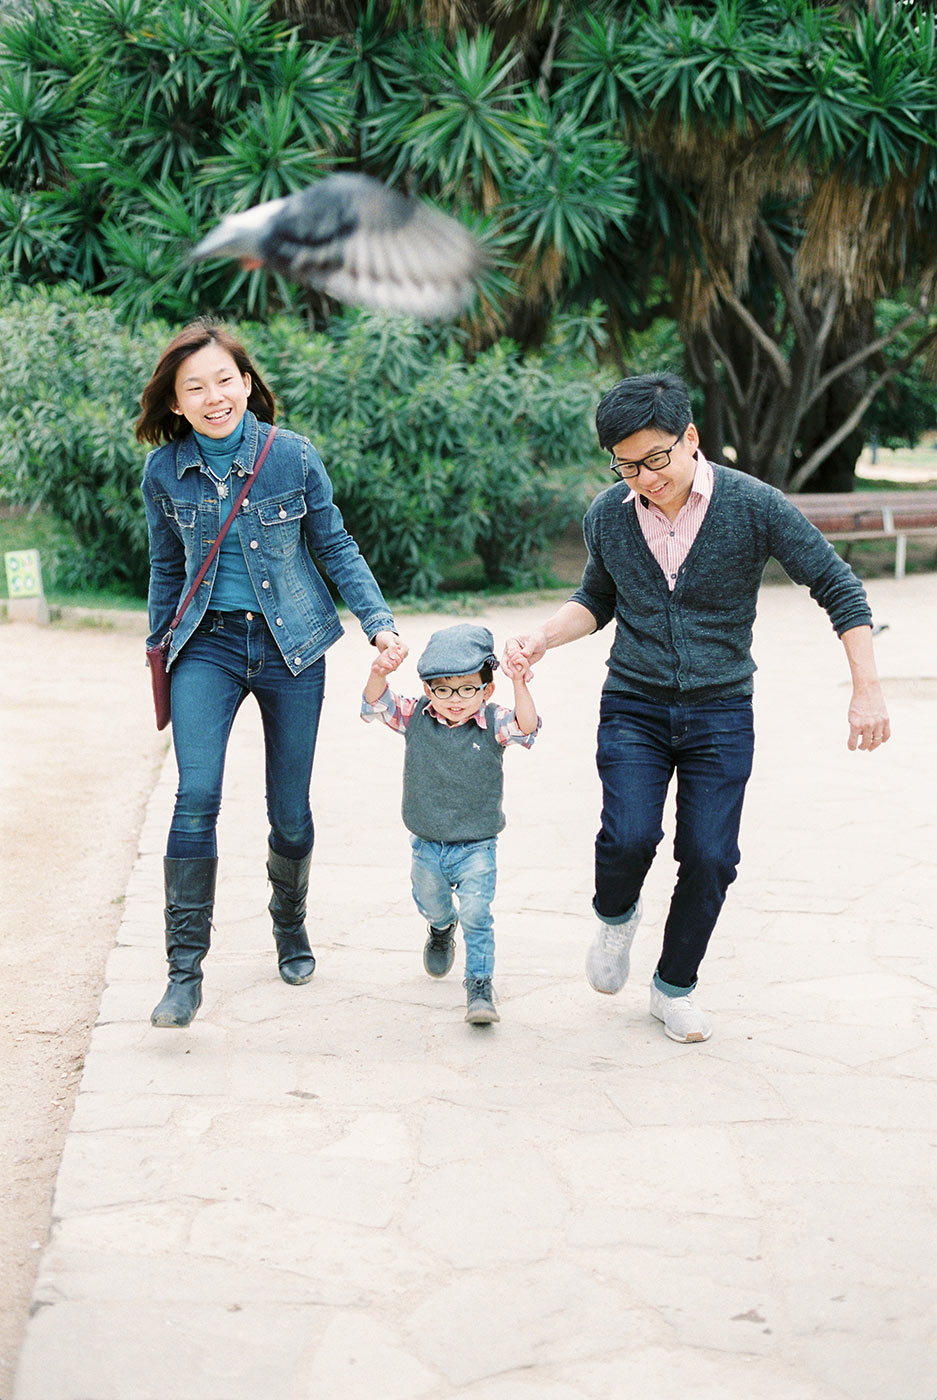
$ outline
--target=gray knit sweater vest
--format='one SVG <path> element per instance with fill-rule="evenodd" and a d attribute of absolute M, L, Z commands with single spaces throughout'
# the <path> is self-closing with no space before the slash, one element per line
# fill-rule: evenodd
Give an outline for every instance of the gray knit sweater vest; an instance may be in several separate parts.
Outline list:
<path fill-rule="evenodd" d="M 487 728 L 481 729 L 474 719 L 453 728 L 424 713 L 430 700 L 420 699 L 405 732 L 406 751 L 404 765 L 402 815 L 407 829 L 425 840 L 452 843 L 486 839 L 497 835 L 506 824 L 502 808 L 504 747 L 494 737 L 494 703 L 485 706 Z"/>

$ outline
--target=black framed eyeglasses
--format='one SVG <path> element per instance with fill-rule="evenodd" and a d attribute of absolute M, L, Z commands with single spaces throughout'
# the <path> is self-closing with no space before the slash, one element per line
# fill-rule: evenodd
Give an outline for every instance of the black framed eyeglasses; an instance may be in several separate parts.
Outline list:
<path fill-rule="evenodd" d="M 465 685 L 454 688 L 447 686 L 431 686 L 430 691 L 437 698 L 445 700 L 455 696 L 465 699 L 469 699 L 485 688 L 481 685 Z"/>
<path fill-rule="evenodd" d="M 653 472 L 665 470 L 670 464 L 671 455 L 684 435 L 683 431 L 669 449 L 660 449 L 637 461 L 629 462 L 622 462 L 612 453 L 608 469 L 620 480 L 628 480 L 637 477 L 642 468 Z"/>

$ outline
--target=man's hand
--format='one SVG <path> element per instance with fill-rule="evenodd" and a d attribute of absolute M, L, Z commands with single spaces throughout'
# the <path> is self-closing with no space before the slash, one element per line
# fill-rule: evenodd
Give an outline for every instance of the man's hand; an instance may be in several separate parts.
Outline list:
<path fill-rule="evenodd" d="M 507 638 L 502 659 L 502 665 L 507 675 L 513 678 L 517 676 L 528 682 L 533 678 L 532 667 L 542 658 L 547 649 L 547 639 L 542 629 L 530 633 Z"/>
<path fill-rule="evenodd" d="M 503 665 L 508 674 L 514 676 L 523 668 L 523 679 L 529 682 L 532 678 L 532 668 L 544 655 L 547 650 L 577 640 L 594 632 L 597 625 L 596 618 L 590 610 L 575 601 L 569 600 L 540 628 L 527 633 L 508 637 L 504 651 Z"/>
<path fill-rule="evenodd" d="M 857 749 L 871 751 L 888 741 L 891 733 L 890 723 L 881 687 L 878 683 L 860 688 L 854 688 L 848 712 L 849 731 L 848 748 L 853 751 Z"/>
<path fill-rule="evenodd" d="M 872 751 L 890 738 L 890 723 L 874 660 L 871 626 L 859 625 L 843 633 L 841 638 L 850 668 L 853 682 L 852 696 L 848 712 L 849 732 L 848 749 Z"/>

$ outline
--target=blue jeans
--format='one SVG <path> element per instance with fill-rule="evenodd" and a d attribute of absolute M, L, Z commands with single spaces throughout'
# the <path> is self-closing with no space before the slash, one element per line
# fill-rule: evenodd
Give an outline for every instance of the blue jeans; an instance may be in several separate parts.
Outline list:
<path fill-rule="evenodd" d="M 595 848 L 595 910 L 600 918 L 617 923 L 635 904 L 663 834 L 662 817 L 668 787 L 674 772 L 678 778 L 674 854 L 679 867 L 655 978 L 662 991 L 677 995 L 693 988 L 728 887 L 735 877 L 740 854 L 737 844 L 745 789 L 751 772 L 754 740 L 751 698 L 731 698 L 689 707 L 669 706 L 608 692 L 601 699 L 597 762 L 603 789 L 602 821 Z"/>
<path fill-rule="evenodd" d="M 226 750 L 234 717 L 248 693 L 255 695 L 261 710 L 265 747 L 267 811 L 272 849 L 286 858 L 300 859 L 312 849 L 314 837 L 309 788 L 324 687 L 324 657 L 296 675 L 291 674 L 259 610 L 255 612 L 208 612 L 171 667 L 172 734 L 179 774 L 179 783 L 166 853 L 171 858 L 214 856 Z"/>
<path fill-rule="evenodd" d="M 413 898 L 422 917 L 435 927 L 442 928 L 452 924 L 457 916 L 452 891 L 457 893 L 459 902 L 458 915 L 465 942 L 465 978 L 484 978 L 493 976 L 494 960 L 493 920 L 490 909 L 496 887 L 496 857 L 497 837 L 462 843 L 439 843 L 411 836 L 412 855 L 411 876 Z"/>

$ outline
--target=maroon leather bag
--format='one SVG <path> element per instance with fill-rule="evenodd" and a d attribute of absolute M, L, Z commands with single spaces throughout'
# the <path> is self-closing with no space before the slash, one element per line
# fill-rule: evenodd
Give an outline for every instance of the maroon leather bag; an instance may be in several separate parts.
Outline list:
<path fill-rule="evenodd" d="M 167 665 L 168 655 L 174 631 L 202 581 L 244 499 L 257 477 L 277 431 L 272 424 L 266 440 L 257 458 L 253 471 L 247 479 L 223 527 L 219 532 L 167 632 L 158 645 L 146 649 L 146 658 L 150 670 L 157 730 L 163 730 L 171 719 L 171 678 Z"/>

